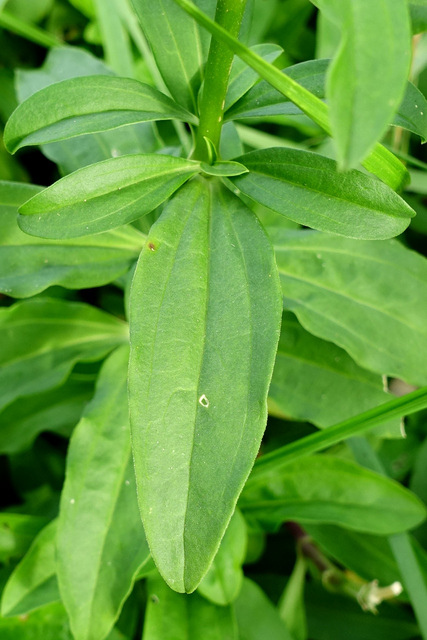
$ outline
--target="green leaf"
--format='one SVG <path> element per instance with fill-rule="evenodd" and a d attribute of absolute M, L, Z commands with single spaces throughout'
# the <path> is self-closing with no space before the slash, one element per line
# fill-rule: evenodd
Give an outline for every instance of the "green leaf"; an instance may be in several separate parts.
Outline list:
<path fill-rule="evenodd" d="M 16 514 L 17 513 L 0 513 L 0 562 L 6 563 L 12 560 L 18 559 L 24 555 L 32 543 L 34 538 L 39 532 L 48 522 L 46 518 L 37 516 Z"/>
<path fill-rule="evenodd" d="M 276 530 L 285 520 L 296 520 L 300 522 L 328 523 L 359 531 L 383 535 L 405 531 L 419 524 L 426 516 L 425 508 L 416 496 L 396 482 L 344 460 L 326 455 L 316 455 L 293 462 L 283 466 L 279 463 L 260 473 L 255 468 L 242 494 L 239 504 L 248 522 L 269 530 Z"/>
<path fill-rule="evenodd" d="M 21 452 L 30 448 L 37 435 L 45 431 L 49 431 L 65 435 L 76 425 L 86 404 L 91 398 L 93 394 L 93 386 L 86 381 L 80 380 L 78 376 L 72 374 L 68 381 L 60 387 L 46 392 L 26 397 L 25 402 L 19 399 L 8 406 L 0 413 L 0 454 L 11 454 Z"/>
<path fill-rule="evenodd" d="M 346 350 L 360 365 L 378 373 L 401 378 L 415 385 L 427 384 L 427 376 L 425 364 L 427 355 L 427 260 L 396 241 L 376 242 L 355 241 L 313 232 L 297 231 L 288 233 L 276 250 L 276 257 L 281 277 L 285 306 L 296 314 L 303 327 L 315 335 L 333 342 Z"/>
<path fill-rule="evenodd" d="M 3 408 L 17 398 L 49 390 L 60 384 L 67 376 L 77 361 L 95 361 L 102 358 L 115 347 L 127 341 L 127 327 L 125 323 L 104 312 L 86 304 L 38 298 L 0 309 L 0 329 L 4 339 L 0 347 L 0 407 Z"/>
<path fill-rule="evenodd" d="M 96 11 L 97 23 L 101 36 L 105 59 L 107 63 L 119 76 L 130 77 L 134 77 L 133 53 L 129 36 L 121 21 L 120 10 L 120 4 L 123 0 L 94 0 L 94 4 Z"/>
<path fill-rule="evenodd" d="M 150 0 L 131 0 L 152 50 L 158 67 L 169 90 L 176 101 L 194 113 L 198 111 L 197 98 L 203 78 L 204 66 L 207 56 L 210 38 L 206 31 L 198 27 L 197 23 L 182 12 L 172 0 L 158 0 L 154 3 Z M 195 0 L 196 4 L 213 18 L 216 5 L 215 0 Z"/>
<path fill-rule="evenodd" d="M 223 177 L 240 175 L 248 172 L 248 169 L 240 163 L 233 161 L 220 161 L 210 165 L 204 162 L 200 163 L 200 168 L 204 174 L 209 175 Z"/>
<path fill-rule="evenodd" d="M 327 99 L 330 105 L 330 121 L 337 152 L 339 165 L 344 168 L 354 167 L 365 158 L 385 132 L 404 95 L 411 59 L 411 34 L 408 8 L 406 3 L 399 0 L 373 3 L 369 0 L 354 0 L 348 3 L 337 0 L 315 0 L 315 4 L 340 26 L 342 36 L 340 48 L 328 72 L 327 87 Z"/>
<path fill-rule="evenodd" d="M 278 606 L 281 618 L 285 621 L 292 635 L 295 640 L 306 640 L 307 636 L 307 627 L 304 600 L 304 590 L 307 567 L 306 561 L 301 552 L 299 552 L 291 575 L 281 596 Z"/>
<path fill-rule="evenodd" d="M 150 154 L 126 156 L 110 159 L 81 169 L 55 183 L 20 207 L 19 225 L 26 233 L 49 238 L 70 238 L 93 234 L 126 224 L 137 219 L 150 212 L 165 200 L 187 180 L 199 170 L 199 163 L 171 156 Z"/>
<path fill-rule="evenodd" d="M 153 122 L 143 122 L 108 131 L 85 135 L 42 146 L 41 150 L 48 158 L 59 165 L 62 174 L 66 174 L 88 165 L 113 157 L 135 153 L 150 153 L 156 151 L 159 146 L 159 142 L 155 136 Z M 19 101 L 24 101 L 38 91 L 48 86 L 66 79 L 84 76 L 103 75 L 112 76 L 112 71 L 105 63 L 88 52 L 74 47 L 53 48 L 48 54 L 41 68 L 28 70 L 18 69 L 16 73 L 16 90 Z"/>
<path fill-rule="evenodd" d="M 112 354 L 104 364 L 97 383 L 94 399 L 88 406 L 71 439 L 67 462 L 67 474 L 62 494 L 58 527 L 57 550 L 58 579 L 62 599 L 69 615 L 71 627 L 76 640 L 103 640 L 112 628 L 142 566 L 148 560 L 149 552 L 139 514 L 132 461 L 128 417 L 126 373 L 128 361 L 128 348 L 124 346 Z"/>
<path fill-rule="evenodd" d="M 243 193 L 261 204 L 303 225 L 349 237 L 365 239 L 384 239 L 400 234 L 406 229 L 414 212 L 405 201 L 384 184 L 379 183 L 377 179 L 355 170 L 343 174 L 338 171 L 336 163 L 330 159 L 312 152 L 285 148 L 273 148 L 250 152 L 236 159 L 249 169 L 249 173 L 239 176 L 230 178 L 234 185 Z"/>
<path fill-rule="evenodd" d="M 246 556 L 247 536 L 245 520 L 238 509 L 236 509 L 223 538 L 218 551 L 208 572 L 203 579 L 198 588 L 198 592 L 213 603 L 223 606 L 230 604 L 236 599 L 239 594 L 242 585 L 243 577 L 242 565 Z"/>
<path fill-rule="evenodd" d="M 154 577 L 149 577 L 147 581 L 148 603 L 144 623 L 143 640 L 204 640 L 238 640 L 237 628 L 231 607 L 220 607 L 208 602 L 197 594 L 187 595 L 177 594 L 168 587 L 158 575 Z"/>
<path fill-rule="evenodd" d="M 291 100 L 307 114 L 315 122 L 330 134 L 331 130 L 328 107 L 314 95 L 254 52 L 236 39 L 202 12 L 189 0 L 173 0 L 200 24 L 216 37 L 223 42 L 262 77 L 285 96 Z M 376 175 L 393 189 L 398 190 L 402 188 L 408 179 L 407 171 L 401 162 L 389 151 L 377 143 L 372 151 L 363 162 L 364 167 Z"/>
<path fill-rule="evenodd" d="M 322 340 L 307 332 L 291 313 L 284 313 L 282 328 L 273 376 L 269 391 L 269 412 L 311 422 L 320 427 L 327 427 L 370 408 L 375 407 L 393 397 L 384 390 L 383 378 L 360 367 L 349 357 L 347 353 L 332 343 Z M 378 428 L 381 435 L 401 436 L 400 421 L 396 420 Z"/>
<path fill-rule="evenodd" d="M 0 181 L 0 224 L 2 231 L 0 246 L 0 291 L 16 298 L 32 296 L 53 285 L 59 285 L 73 289 L 97 287 L 112 281 L 128 271 L 136 259 L 144 241 L 145 237 L 133 227 L 126 227 L 80 240 L 62 240 L 58 241 L 42 240 L 22 232 L 17 223 L 17 208 L 32 196 L 40 192 L 41 187 Z"/>
<path fill-rule="evenodd" d="M 60 601 L 60 597 L 57 583 L 55 559 L 56 548 L 55 544 L 57 521 L 55 520 L 50 523 L 38 534 L 27 553 L 12 573 L 3 592 L 1 604 L 1 616 L 15 616 L 25 614 L 52 602 Z"/>
<path fill-rule="evenodd" d="M 258 80 L 258 74 L 239 58 L 235 58 L 232 65 L 225 103 L 225 109 L 226 111 L 246 93 Z M 251 49 L 267 61 L 273 62 L 283 53 L 283 49 L 275 44 L 264 43 L 252 46 Z"/>
<path fill-rule="evenodd" d="M 4 138 L 7 149 L 13 154 L 23 146 L 43 144 L 71 138 L 76 136 L 110 130 L 126 125 L 155 120 L 175 119 L 197 123 L 197 119 L 156 89 L 135 80 L 102 75 L 104 76 L 89 76 L 69 79 L 49 86 L 39 91 L 19 105 L 13 113 L 5 127 Z"/>
<path fill-rule="evenodd" d="M 279 115 L 298 115 L 303 113 L 296 105 L 286 98 L 266 81 L 262 81 L 257 84 L 226 112 L 225 120 L 248 118 L 262 118 Z M 425 141 L 427 137 L 427 100 L 418 88 L 412 82 L 407 82 L 405 94 L 394 118 L 390 123 L 396 126 L 401 126 L 418 135 Z M 325 98 L 326 75 L 330 63 L 327 59 L 305 61 L 282 70 L 286 75 L 292 78 L 319 98 Z"/>
<path fill-rule="evenodd" d="M 200 178 L 181 189 L 152 228 L 135 273 L 131 295 L 131 352 L 129 378 L 132 439 L 140 505 L 144 525 L 154 560 L 167 583 L 177 591 L 193 591 L 206 573 L 219 545 L 256 455 L 266 422 L 266 399 L 277 343 L 281 312 L 275 263 L 270 244 L 255 216 L 243 203 L 217 182 Z"/>
<path fill-rule="evenodd" d="M 240 595 L 235 604 L 235 609 L 239 632 L 239 640 L 281 640 L 293 640 L 285 624 L 280 617 L 279 612 L 258 585 L 245 577 Z"/>

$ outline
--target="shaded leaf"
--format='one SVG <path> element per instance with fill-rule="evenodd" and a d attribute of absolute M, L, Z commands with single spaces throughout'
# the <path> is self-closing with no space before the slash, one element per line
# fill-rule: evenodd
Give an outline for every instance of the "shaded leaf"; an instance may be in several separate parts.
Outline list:
<path fill-rule="evenodd" d="M 240 595 L 235 604 L 235 609 L 239 632 L 239 640 L 264 640 L 267 638 L 270 640 L 293 640 L 285 624 L 281 619 L 278 611 L 257 584 L 246 578 L 245 577 Z"/>
<path fill-rule="evenodd" d="M 43 517 L 5 512 L 0 514 L 0 562 L 6 563 L 13 559 L 18 559 L 24 555 L 32 543 L 33 539 L 46 524 L 48 524 L 48 520 Z"/>

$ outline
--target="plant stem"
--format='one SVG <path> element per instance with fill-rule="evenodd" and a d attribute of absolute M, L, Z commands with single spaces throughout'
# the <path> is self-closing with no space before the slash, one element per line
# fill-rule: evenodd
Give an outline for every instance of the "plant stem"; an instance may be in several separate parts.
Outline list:
<path fill-rule="evenodd" d="M 8 30 L 41 46 L 48 48 L 60 46 L 64 46 L 64 43 L 51 33 L 43 30 L 36 26 L 27 23 L 10 13 L 5 11 L 0 11 L 0 27 Z"/>
<path fill-rule="evenodd" d="M 195 150 L 193 156 L 196 159 L 209 162 L 210 158 L 205 138 L 209 139 L 213 144 L 215 149 L 219 149 L 219 144 L 224 112 L 225 100 L 234 53 L 216 38 L 212 36 L 206 67 L 202 98 L 200 108 L 200 122 L 197 132 Z M 215 21 L 236 38 L 239 33 L 245 7 L 247 0 L 218 0 L 216 11 Z"/>

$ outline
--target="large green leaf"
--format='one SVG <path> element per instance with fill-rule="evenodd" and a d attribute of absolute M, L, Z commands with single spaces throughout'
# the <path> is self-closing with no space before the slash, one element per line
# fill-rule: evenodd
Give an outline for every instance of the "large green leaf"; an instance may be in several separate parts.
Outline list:
<path fill-rule="evenodd" d="M 55 561 L 56 547 L 55 542 L 57 521 L 55 520 L 50 523 L 39 533 L 25 556 L 12 573 L 2 594 L 1 609 L 1 616 L 15 616 L 25 614 L 52 602 L 60 601 L 60 598 L 56 576 L 56 568 Z"/>
<path fill-rule="evenodd" d="M 172 96 L 182 105 L 194 113 L 198 111 L 197 96 L 203 79 L 204 65 L 207 55 L 210 37 L 205 30 L 199 28 L 196 22 L 183 13 L 172 0 L 131 0 L 155 56 L 157 65 Z M 196 4 L 213 18 L 216 5 L 215 0 L 195 0 Z"/>
<path fill-rule="evenodd" d="M 78 422 L 85 406 L 93 394 L 93 387 L 91 383 L 72 374 L 65 384 L 58 388 L 26 397 L 25 402 L 17 399 L 5 408 L 0 414 L 0 453 L 5 454 L 17 453 L 29 449 L 37 435 L 45 431 L 51 431 L 66 436 Z"/>
<path fill-rule="evenodd" d="M 125 156 L 110 159 L 81 169 L 61 179 L 20 207 L 19 225 L 27 233 L 43 237 L 63 239 L 88 235 L 115 228 L 137 219 L 150 212 L 170 196 L 174 191 L 199 170 L 199 164 L 193 161 L 166 155 L 149 154 Z"/>
<path fill-rule="evenodd" d="M 48 86 L 34 94 L 18 106 L 6 124 L 4 135 L 5 145 L 10 152 L 14 153 L 23 146 L 43 144 L 71 138 L 81 135 L 114 129 L 121 126 L 155 120 L 176 119 L 196 123 L 197 119 L 156 89 L 135 80 L 102 75 L 73 78 Z"/>
<path fill-rule="evenodd" d="M 226 112 L 224 120 L 230 120 L 238 118 L 262 118 L 279 115 L 298 115 L 303 113 L 296 105 L 286 98 L 266 81 L 261 81 L 251 89 Z M 427 137 L 427 100 L 418 88 L 412 83 L 408 82 L 403 100 L 399 106 L 394 118 L 390 123 L 407 129 L 420 136 L 424 141 Z M 318 97 L 325 98 L 325 91 L 326 75 L 330 62 L 329 58 L 303 62 L 287 68 L 282 71 Z"/>
<path fill-rule="evenodd" d="M 384 239 L 400 234 L 406 229 L 414 212 L 394 191 L 374 178 L 355 170 L 343 174 L 339 172 L 334 161 L 318 154 L 306 151 L 286 148 L 272 148 L 248 153 L 235 159 L 248 168 L 249 172 L 229 179 L 246 195 L 263 205 L 303 225 L 349 237 L 365 239 Z"/>
<path fill-rule="evenodd" d="M 281 314 L 277 275 L 271 246 L 254 214 L 218 182 L 199 178 L 180 190 L 152 228 L 135 273 L 131 295 L 130 403 L 133 449 L 142 517 L 154 560 L 169 585 L 177 591 L 193 591 L 208 569 L 218 547 L 257 452 L 266 422 L 266 397 L 273 366 Z"/>
<path fill-rule="evenodd" d="M 116 346 L 127 341 L 127 327 L 125 323 L 110 315 L 89 305 L 50 299 L 37 298 L 0 309 L 0 329 L 3 339 L 0 348 L 0 408 L 20 397 L 45 391 L 59 385 L 66 377 L 77 361 L 94 361 L 103 357 Z"/>
<path fill-rule="evenodd" d="M 145 239 L 143 235 L 134 228 L 130 226 L 79 240 L 67 240 L 53 241 L 40 239 L 22 232 L 17 223 L 17 208 L 32 196 L 40 192 L 42 188 L 22 183 L 0 182 L 0 227 L 2 231 L 0 243 L 0 291 L 16 298 L 32 296 L 53 285 L 59 285 L 74 289 L 97 287 L 112 281 L 128 271 L 136 259 Z"/>
<path fill-rule="evenodd" d="M 313 334 L 335 343 L 346 350 L 360 365 L 384 375 L 399 377 L 416 385 L 427 384 L 427 260 L 396 241 L 376 242 L 356 241 L 308 231 L 287 232 L 281 243 L 277 239 L 276 257 L 281 277 L 285 307 L 295 312 L 302 325 Z"/>
<path fill-rule="evenodd" d="M 88 165 L 113 157 L 135 153 L 152 153 L 159 147 L 158 137 L 154 134 L 154 125 L 150 122 L 144 122 L 112 130 L 85 135 L 42 146 L 41 150 L 50 159 L 58 164 L 62 173 L 66 174 Z M 17 69 L 16 74 L 16 92 L 20 103 L 38 91 L 50 85 L 67 79 L 84 76 L 103 75 L 112 75 L 111 69 L 102 61 L 83 49 L 65 46 L 60 48 L 54 48 L 48 54 L 42 66 L 38 69 Z"/>
<path fill-rule="evenodd" d="M 331 126 L 336 145 L 339 164 L 346 168 L 353 167 L 364 159 L 385 132 L 403 97 L 411 60 L 411 30 L 407 3 L 400 0 L 388 0 L 384 2 L 373 2 L 369 0 L 312 0 L 323 12 L 340 26 L 342 36 L 341 45 L 328 73 L 327 88 L 327 98 L 330 105 Z"/>
<path fill-rule="evenodd" d="M 184 595 L 176 593 L 169 588 L 158 575 L 147 580 L 148 602 L 143 631 L 143 640 L 202 640 L 238 640 L 237 627 L 231 607 L 220 607 L 208 602 L 198 594 Z"/>
<path fill-rule="evenodd" d="M 285 313 L 282 322 L 282 328 L 273 376 L 269 391 L 269 411 L 303 420 L 307 420 L 320 427 L 327 427 L 381 404 L 393 397 L 384 390 L 382 377 L 358 366 L 344 351 L 332 343 L 320 339 L 307 332 L 298 322 L 293 314 Z M 396 420 L 380 427 L 382 434 L 400 436 L 400 421 Z"/>
<path fill-rule="evenodd" d="M 242 585 L 243 577 L 242 565 L 245 559 L 247 542 L 247 534 L 245 521 L 239 510 L 236 509 L 223 538 L 218 551 L 208 572 L 200 584 L 198 588 L 199 593 L 212 602 L 219 605 L 224 606 L 232 603 L 238 596 Z"/>
<path fill-rule="evenodd" d="M 62 494 L 58 528 L 57 551 L 58 575 L 61 596 L 70 618 L 71 628 L 76 640 L 103 640 L 111 629 L 141 567 L 150 557 L 139 514 L 132 461 L 128 417 L 126 373 L 128 361 L 128 348 L 124 346 L 112 354 L 101 369 L 94 398 L 87 408 L 71 439 L 67 462 L 67 474 Z"/>
<path fill-rule="evenodd" d="M 415 526 L 426 518 L 425 508 L 416 496 L 396 482 L 368 470 L 363 469 L 356 464 L 329 455 L 315 455 L 282 466 L 279 461 L 275 469 L 272 464 L 268 472 L 264 468 L 260 473 L 255 469 L 242 493 L 239 505 L 248 521 L 267 530 L 276 530 L 285 520 L 296 520 L 300 522 L 325 523 L 336 524 L 354 530 L 382 535 L 402 532 Z"/>

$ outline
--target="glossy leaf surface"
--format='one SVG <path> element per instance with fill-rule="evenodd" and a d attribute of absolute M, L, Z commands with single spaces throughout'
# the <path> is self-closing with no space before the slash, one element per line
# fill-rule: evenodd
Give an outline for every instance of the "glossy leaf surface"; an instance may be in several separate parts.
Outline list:
<path fill-rule="evenodd" d="M 113 353 L 104 364 L 99 377 L 93 401 L 89 404 L 71 439 L 67 462 L 67 475 L 61 498 L 57 546 L 58 578 L 62 599 L 69 615 L 72 630 L 76 640 L 103 640 L 112 628 L 140 568 L 150 557 L 141 522 L 137 503 L 129 433 L 126 378 L 129 348 L 123 347 Z"/>
<path fill-rule="evenodd" d="M 39 91 L 18 106 L 6 125 L 4 137 L 7 149 L 13 153 L 23 146 L 45 144 L 86 134 L 110 130 L 125 125 L 154 120 L 174 119 L 195 122 L 195 118 L 165 95 L 153 88 L 135 80 L 102 75 L 74 78 L 51 85 Z"/>
<path fill-rule="evenodd" d="M 26 233 L 49 238 L 70 238 L 88 235 L 118 227 L 141 217 L 154 209 L 171 195 L 174 191 L 200 169 L 198 163 L 171 156 L 150 154 L 126 156 L 111 159 L 81 169 L 61 179 L 20 207 L 19 225 Z"/>
<path fill-rule="evenodd" d="M 364 239 L 377 239 L 388 238 L 402 233 L 407 227 L 414 212 L 399 196 L 388 187 L 372 177 L 357 171 L 352 171 L 344 174 L 337 171 L 336 163 L 328 158 L 311 152 L 286 148 L 272 148 L 248 153 L 235 159 L 249 169 L 249 173 L 230 178 L 234 185 L 246 195 L 263 205 L 303 225 L 349 237 Z"/>
<path fill-rule="evenodd" d="M 187 595 L 178 594 L 170 589 L 158 575 L 147 580 L 148 602 L 142 640 L 200 640 L 238 640 L 237 627 L 231 607 L 219 607 L 207 601 L 197 594 Z"/>
<path fill-rule="evenodd" d="M 127 327 L 125 323 L 102 311 L 86 304 L 39 298 L 15 304 L 8 308 L 0 308 L 0 330 L 4 339 L 0 347 L 0 406 L 3 407 L 20 397 L 52 389 L 64 380 L 77 361 L 96 361 L 104 356 L 115 347 L 127 341 Z"/>
<path fill-rule="evenodd" d="M 411 56 L 411 37 L 408 6 L 400 0 L 373 3 L 369 0 L 352 0 L 346 3 L 339 0 L 315 0 L 315 4 L 340 27 L 342 35 L 341 45 L 328 73 L 327 98 L 330 105 L 330 120 L 340 165 L 346 168 L 353 167 L 363 160 L 383 134 L 395 114 L 403 96 L 409 71 Z M 377 39 L 382 34 L 380 45 Z"/>
<path fill-rule="evenodd" d="M 174 590 L 193 592 L 206 572 L 217 550 L 241 490 L 255 458 L 266 422 L 266 399 L 277 343 L 281 312 L 275 264 L 270 244 L 254 215 L 234 196 L 216 182 L 199 179 L 181 189 L 152 228 L 135 273 L 131 295 L 130 403 L 133 447 L 141 513 L 152 554 L 161 573 Z"/>
<path fill-rule="evenodd" d="M 378 373 L 398 377 L 417 385 L 427 384 L 426 362 L 427 350 L 427 260 L 395 241 L 377 242 L 355 241 L 312 232 L 289 232 L 276 249 L 276 258 L 281 276 L 285 307 L 295 312 L 302 325 L 313 334 L 341 346 L 361 365 Z"/>
<path fill-rule="evenodd" d="M 131 226 L 75 241 L 71 240 L 43 240 L 27 234 L 20 230 L 17 221 L 18 207 L 31 197 L 40 192 L 41 188 L 19 183 L 0 182 L 0 226 L 2 231 L 0 243 L 0 291 L 16 298 L 32 296 L 53 285 L 59 285 L 73 289 L 96 287 L 110 282 L 130 269 L 136 259 L 145 239 L 143 235 Z"/>
<path fill-rule="evenodd" d="M 276 530 L 286 520 L 295 520 L 302 523 L 307 522 L 335 524 L 358 531 L 387 535 L 407 530 L 424 520 L 426 515 L 425 508 L 415 495 L 397 483 L 371 471 L 360 468 L 357 464 L 326 455 L 319 455 L 310 457 L 265 471 L 257 477 L 258 471 L 254 471 L 242 494 L 239 505 L 248 521 L 268 530 Z"/>

